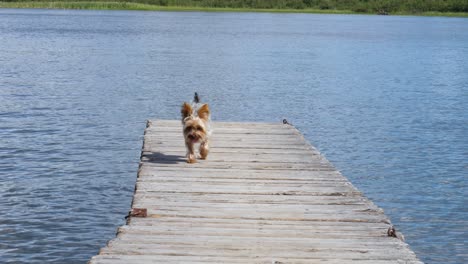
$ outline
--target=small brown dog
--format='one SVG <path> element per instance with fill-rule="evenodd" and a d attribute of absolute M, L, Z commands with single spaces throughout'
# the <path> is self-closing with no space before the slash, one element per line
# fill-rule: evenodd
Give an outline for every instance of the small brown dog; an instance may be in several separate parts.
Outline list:
<path fill-rule="evenodd" d="M 182 106 L 181 112 L 183 128 L 183 133 L 187 150 L 187 155 L 186 153 L 188 163 L 196 163 L 195 144 L 200 143 L 199 151 L 201 159 L 206 159 L 209 151 L 209 139 L 211 135 L 210 118 L 210 112 L 208 104 L 200 104 L 198 95 L 196 92 L 192 104 L 185 102 Z"/>

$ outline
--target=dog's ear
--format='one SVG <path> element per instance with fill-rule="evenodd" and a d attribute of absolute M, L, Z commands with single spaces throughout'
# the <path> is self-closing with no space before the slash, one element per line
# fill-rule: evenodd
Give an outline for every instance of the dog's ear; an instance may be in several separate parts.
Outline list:
<path fill-rule="evenodd" d="M 183 120 L 188 117 L 192 115 L 193 114 L 193 110 L 190 104 L 189 104 L 185 102 L 182 106 L 181 111 L 182 120 Z"/>
<path fill-rule="evenodd" d="M 204 121 L 208 121 L 210 114 L 210 112 L 208 104 L 203 104 L 205 105 L 202 105 L 199 109 L 197 113 L 199 118 L 203 119 Z"/>

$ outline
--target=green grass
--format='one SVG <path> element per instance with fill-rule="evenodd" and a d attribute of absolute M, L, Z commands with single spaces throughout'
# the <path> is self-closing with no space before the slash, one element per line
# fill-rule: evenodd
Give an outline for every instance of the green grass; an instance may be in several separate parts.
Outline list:
<path fill-rule="evenodd" d="M 18 2 L 0 2 L 0 8 L 31 8 L 54 9 L 81 9 L 104 10 L 133 10 L 156 11 L 193 11 L 216 12 L 260 12 L 283 13 L 304 13 L 327 14 L 375 14 L 373 13 L 360 13 L 349 10 L 323 9 L 314 9 L 310 8 L 300 9 L 272 9 L 244 8 L 227 8 L 205 7 L 171 6 L 160 6 L 156 5 L 131 2 L 117 2 L 95 1 L 23 1 Z M 406 15 L 429 16 L 468 17 L 468 13 L 440 12 L 422 12 L 418 13 L 402 12 L 396 12 L 389 15 Z"/>
<path fill-rule="evenodd" d="M 62 2 L 56 1 L 58 2 L 0 2 L 0 8 L 31 8 L 54 9 L 83 9 L 106 10 L 159 10 L 158 7 L 151 5 L 135 3 L 123 2 L 82 2 L 84 1 L 76 2 Z"/>
<path fill-rule="evenodd" d="M 309 9 L 267 9 L 245 8 L 226 8 L 204 7 L 169 6 L 161 6 L 146 4 L 126 2 L 90 2 L 92 1 L 62 2 L 58 1 L 52 2 L 40 2 L 0 2 L 0 8 L 34 8 L 57 9 L 84 9 L 107 10 L 136 10 L 159 11 L 195 11 L 218 12 L 267 12 L 298 13 L 324 13 L 331 14 L 329 13 L 342 14 L 351 14 L 355 12 L 345 10 L 331 10 Z"/>

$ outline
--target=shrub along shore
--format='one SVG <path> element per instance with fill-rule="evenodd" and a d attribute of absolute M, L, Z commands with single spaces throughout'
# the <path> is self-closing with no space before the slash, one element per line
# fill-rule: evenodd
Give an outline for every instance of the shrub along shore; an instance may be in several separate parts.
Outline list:
<path fill-rule="evenodd" d="M 74 0 L 48 1 L 39 0 L 35 1 L 26 0 L 0 1 L 0 8 L 35 8 L 58 9 L 83 9 L 106 10 L 137 10 L 160 11 L 202 11 L 225 12 L 271 12 L 294 13 L 351 14 L 408 15 L 439 16 L 451 16 L 468 17 L 468 0 L 153 0 L 101 1 L 78 1 Z"/>

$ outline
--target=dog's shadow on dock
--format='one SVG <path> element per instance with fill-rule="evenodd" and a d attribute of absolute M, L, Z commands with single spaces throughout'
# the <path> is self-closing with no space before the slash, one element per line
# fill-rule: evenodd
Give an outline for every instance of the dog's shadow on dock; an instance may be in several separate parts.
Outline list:
<path fill-rule="evenodd" d="M 150 152 L 142 155 L 142 159 L 146 159 L 147 162 L 155 163 L 160 164 L 171 164 L 186 163 L 186 159 L 184 156 L 176 155 L 167 155 L 163 153 L 157 152 Z"/>

